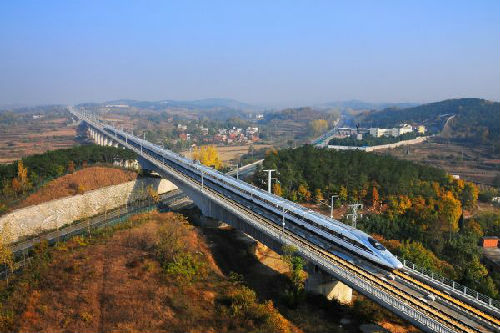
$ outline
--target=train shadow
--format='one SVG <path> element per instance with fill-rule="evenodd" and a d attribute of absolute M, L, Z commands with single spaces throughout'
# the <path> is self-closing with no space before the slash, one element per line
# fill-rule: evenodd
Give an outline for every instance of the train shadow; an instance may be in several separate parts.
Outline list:
<path fill-rule="evenodd" d="M 305 298 L 295 307 L 290 307 L 285 298 L 285 290 L 289 283 L 289 278 L 279 270 L 263 263 L 255 254 L 255 242 L 239 231 L 233 228 L 203 216 L 198 208 L 192 208 L 177 211 L 186 216 L 191 223 L 199 228 L 211 249 L 213 258 L 223 274 L 227 276 L 233 272 L 242 276 L 244 284 L 256 292 L 259 301 L 271 300 L 281 314 L 305 332 L 316 332 L 320 331 L 335 332 L 358 332 L 357 325 L 342 326 L 341 321 L 350 316 L 351 307 L 342 305 L 335 301 L 329 301 L 323 296 L 306 294 Z M 269 254 L 278 267 L 279 254 L 269 250 Z"/>

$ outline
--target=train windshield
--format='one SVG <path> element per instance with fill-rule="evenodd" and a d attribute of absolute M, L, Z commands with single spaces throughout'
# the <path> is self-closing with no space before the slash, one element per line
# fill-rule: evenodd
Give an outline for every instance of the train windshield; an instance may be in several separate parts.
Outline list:
<path fill-rule="evenodd" d="M 369 236 L 368 240 L 372 246 L 378 250 L 380 250 L 382 251 L 387 249 L 380 243 L 374 239 L 370 237 Z"/>

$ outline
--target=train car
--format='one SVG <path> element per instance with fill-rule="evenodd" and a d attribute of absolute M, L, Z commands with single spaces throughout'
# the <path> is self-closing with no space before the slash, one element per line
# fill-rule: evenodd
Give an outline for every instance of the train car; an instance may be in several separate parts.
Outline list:
<path fill-rule="evenodd" d="M 202 176 L 207 181 L 223 188 L 279 216 L 284 216 L 286 221 L 285 228 L 291 223 L 296 227 L 302 228 L 326 241 L 331 243 L 349 252 L 353 253 L 387 269 L 401 269 L 403 266 L 400 261 L 381 244 L 367 234 L 362 231 L 346 225 L 336 220 L 328 218 L 294 203 L 244 182 L 223 174 L 213 169 L 195 162 L 185 157 L 119 130 L 107 126 L 103 129 L 113 136 L 120 135 L 122 139 L 127 138 L 127 142 L 138 149 L 142 146 L 143 152 L 157 159 L 161 160 L 178 170 L 182 172 L 188 171 L 191 175 L 197 175 L 200 180 Z M 329 246 L 319 245 L 330 251 Z"/>

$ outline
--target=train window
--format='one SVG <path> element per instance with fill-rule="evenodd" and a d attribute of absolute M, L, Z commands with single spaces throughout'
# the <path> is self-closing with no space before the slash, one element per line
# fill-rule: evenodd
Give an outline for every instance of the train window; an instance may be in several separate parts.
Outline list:
<path fill-rule="evenodd" d="M 368 240 L 372 246 L 374 246 L 377 250 L 381 250 L 382 251 L 387 249 L 381 244 L 377 241 L 371 237 L 369 237 Z"/>

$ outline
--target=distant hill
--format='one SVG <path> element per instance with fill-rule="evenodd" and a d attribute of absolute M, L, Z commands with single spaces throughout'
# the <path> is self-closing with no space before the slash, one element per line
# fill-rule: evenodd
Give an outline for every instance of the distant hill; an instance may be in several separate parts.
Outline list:
<path fill-rule="evenodd" d="M 491 143 L 497 144 L 500 140 L 500 103 L 477 98 L 462 98 L 460 99 L 452 99 L 434 103 L 425 104 L 409 108 L 388 108 L 378 111 L 360 114 L 357 120 L 363 126 L 391 127 L 403 123 L 423 124 L 434 133 L 441 132 L 446 123 L 446 131 L 442 134 L 454 139 L 465 142 L 474 143 L 482 143 L 486 144 Z"/>
<path fill-rule="evenodd" d="M 196 109 L 199 110 L 228 110 L 251 111 L 262 109 L 258 106 L 238 101 L 233 99 L 217 98 L 205 98 L 207 99 L 189 100 L 185 101 L 177 100 L 169 100 L 171 99 L 156 101 L 142 101 L 127 99 L 114 100 L 103 103 L 86 103 L 78 105 L 80 106 L 94 106 L 117 105 L 126 105 L 133 107 L 144 109 L 161 110 L 168 108 Z"/>
<path fill-rule="evenodd" d="M 419 105 L 418 103 L 374 103 L 357 100 L 350 100 L 346 101 L 339 101 L 324 103 L 316 105 L 317 107 L 324 108 L 333 108 L 337 109 L 341 111 L 346 111 L 350 109 L 355 110 L 380 110 L 388 108 L 404 108 L 413 107 Z"/>

